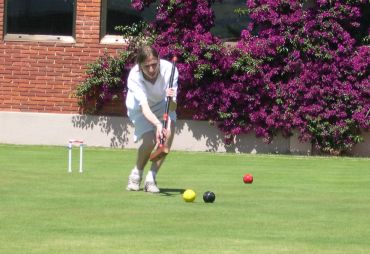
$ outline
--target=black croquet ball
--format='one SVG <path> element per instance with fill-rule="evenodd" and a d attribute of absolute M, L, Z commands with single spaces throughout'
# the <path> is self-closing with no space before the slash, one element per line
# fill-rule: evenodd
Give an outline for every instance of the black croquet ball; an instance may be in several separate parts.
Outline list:
<path fill-rule="evenodd" d="M 214 202 L 216 197 L 214 193 L 210 191 L 206 191 L 203 195 L 203 198 L 204 202 L 208 203 L 212 203 Z"/>

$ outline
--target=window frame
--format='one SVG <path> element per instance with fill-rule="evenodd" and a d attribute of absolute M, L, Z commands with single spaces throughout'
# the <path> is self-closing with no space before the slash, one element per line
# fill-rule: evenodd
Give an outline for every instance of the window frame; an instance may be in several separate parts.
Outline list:
<path fill-rule="evenodd" d="M 77 2 L 79 0 L 74 0 L 73 20 L 72 23 L 73 24 L 72 31 L 72 35 L 70 36 L 58 35 L 53 35 L 31 34 L 21 34 L 15 33 L 17 34 L 9 33 L 7 31 L 7 9 L 8 1 L 10 0 L 5 0 L 4 2 L 3 29 L 3 35 L 4 41 L 23 41 L 48 42 L 71 43 L 76 43 L 76 35 L 75 31 L 76 27 Z"/>
<path fill-rule="evenodd" d="M 120 45 L 127 44 L 127 39 L 124 39 L 122 35 L 110 35 L 106 34 L 107 28 L 106 26 L 107 24 L 108 9 L 107 8 L 108 4 L 108 0 L 102 0 L 101 3 L 100 20 L 101 18 L 100 27 L 100 43 L 103 44 L 116 44 Z"/>

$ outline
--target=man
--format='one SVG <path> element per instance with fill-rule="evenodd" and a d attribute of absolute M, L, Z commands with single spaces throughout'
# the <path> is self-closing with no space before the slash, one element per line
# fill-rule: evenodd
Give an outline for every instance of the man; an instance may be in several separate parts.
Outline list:
<path fill-rule="evenodd" d="M 143 140 L 138 150 L 136 164 L 129 176 L 128 181 L 127 190 L 132 191 L 136 191 L 140 190 L 140 185 L 145 167 L 154 148 L 161 138 L 164 137 L 167 146 L 171 147 L 173 139 L 176 117 L 176 103 L 178 72 L 176 68 L 173 81 L 173 87 L 169 89 L 169 83 L 172 67 L 172 63 L 160 58 L 156 50 L 150 46 L 144 46 L 138 52 L 135 66 L 131 70 L 128 77 L 128 91 L 126 99 L 126 105 L 128 112 L 128 116 L 135 126 L 134 141 Z M 156 176 L 160 168 L 164 161 L 165 157 L 156 161 L 151 163 L 151 167 L 146 176 L 144 186 L 144 191 L 154 193 L 160 192 L 156 182 Z M 167 97 L 171 97 L 169 115 L 169 123 L 167 129 L 164 129 L 160 120 L 165 111 Z"/>

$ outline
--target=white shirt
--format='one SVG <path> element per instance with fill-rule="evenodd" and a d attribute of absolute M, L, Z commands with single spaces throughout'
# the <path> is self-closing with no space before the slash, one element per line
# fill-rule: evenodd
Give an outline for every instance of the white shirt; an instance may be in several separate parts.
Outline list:
<path fill-rule="evenodd" d="M 128 116 L 136 111 L 141 111 L 140 107 L 144 102 L 148 102 L 150 108 L 161 102 L 166 100 L 166 90 L 169 86 L 169 82 L 172 68 L 172 63 L 166 60 L 160 59 L 160 70 L 157 78 L 154 84 L 146 80 L 140 70 L 138 65 L 135 65 L 131 70 L 129 74 L 127 83 L 128 89 L 126 100 L 126 106 L 128 110 Z M 175 90 L 175 94 L 177 94 L 178 80 L 178 72 L 176 67 L 175 71 L 173 83 L 173 87 Z M 172 101 L 176 101 L 176 96 L 174 96 Z"/>
<path fill-rule="evenodd" d="M 148 121 L 142 113 L 141 106 L 143 103 L 147 102 L 152 112 L 156 115 L 158 119 L 162 119 L 163 114 L 165 111 L 167 97 L 166 96 L 166 90 L 169 86 L 172 67 L 172 63 L 166 60 L 160 59 L 159 74 L 154 84 L 145 79 L 137 64 L 131 70 L 128 77 L 128 83 L 127 81 L 128 90 L 126 98 L 126 103 L 127 113 L 130 119 L 133 123 L 135 127 L 134 140 L 136 143 L 141 138 L 143 134 L 154 129 L 153 124 Z M 177 68 L 175 70 L 173 84 L 172 88 L 175 90 L 175 95 L 177 94 L 178 82 L 178 71 Z M 169 112 L 170 121 L 176 121 L 176 112 Z M 176 101 L 176 96 L 172 97 L 173 101 Z"/>

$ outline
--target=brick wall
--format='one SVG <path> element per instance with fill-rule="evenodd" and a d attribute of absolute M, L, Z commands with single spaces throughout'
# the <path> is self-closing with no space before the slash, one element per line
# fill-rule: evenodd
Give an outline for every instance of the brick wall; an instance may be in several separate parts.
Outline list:
<path fill-rule="evenodd" d="M 76 0 L 77 4 L 76 21 L 75 31 L 76 35 L 76 43 L 69 44 L 63 43 L 37 42 L 26 42 L 4 41 L 3 32 L 4 0 L 0 0 L 0 111 L 44 112 L 53 113 L 78 113 L 79 109 L 76 98 L 70 97 L 76 87 L 85 77 L 86 64 L 92 62 L 107 49 L 110 53 L 115 54 L 124 47 L 121 45 L 106 45 L 100 44 L 100 12 L 101 0 Z M 108 110 L 116 113 L 121 110 L 119 105 L 110 105 Z"/>

